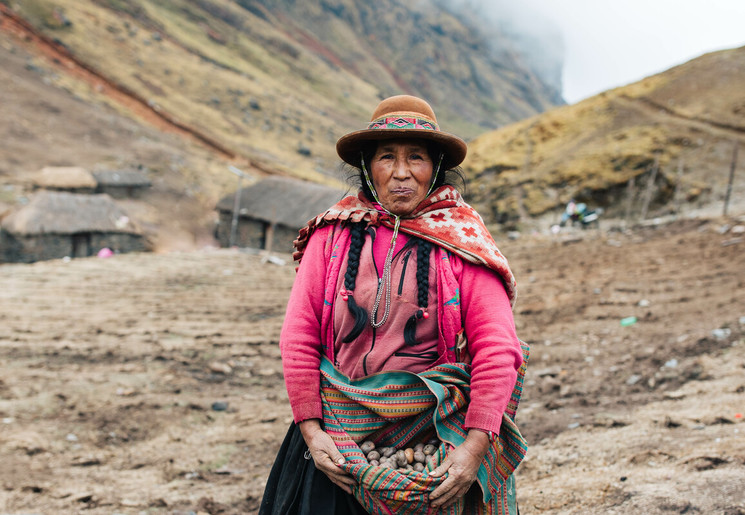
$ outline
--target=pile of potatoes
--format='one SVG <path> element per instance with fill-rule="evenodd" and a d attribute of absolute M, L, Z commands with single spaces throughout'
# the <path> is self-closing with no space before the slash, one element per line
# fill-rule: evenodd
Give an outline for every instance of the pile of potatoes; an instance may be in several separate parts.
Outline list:
<path fill-rule="evenodd" d="M 412 471 L 420 472 L 424 472 L 426 466 L 432 459 L 437 450 L 440 443 L 438 439 L 432 439 L 425 444 L 419 443 L 414 446 L 401 449 L 397 449 L 394 447 L 383 447 L 377 448 L 374 442 L 367 440 L 360 444 L 360 448 L 370 464 L 377 466 L 378 465 L 397 470 L 404 473 Z"/>

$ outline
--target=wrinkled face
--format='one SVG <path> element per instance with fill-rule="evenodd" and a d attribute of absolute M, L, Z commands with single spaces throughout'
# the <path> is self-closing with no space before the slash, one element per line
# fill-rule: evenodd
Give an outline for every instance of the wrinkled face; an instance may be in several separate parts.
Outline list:
<path fill-rule="evenodd" d="M 409 214 L 425 199 L 433 178 L 433 162 L 428 153 L 425 142 L 421 140 L 402 139 L 400 140 L 385 140 L 380 142 L 371 160 L 370 167 L 371 178 L 379 199 L 383 207 L 395 215 L 404 216 Z"/>

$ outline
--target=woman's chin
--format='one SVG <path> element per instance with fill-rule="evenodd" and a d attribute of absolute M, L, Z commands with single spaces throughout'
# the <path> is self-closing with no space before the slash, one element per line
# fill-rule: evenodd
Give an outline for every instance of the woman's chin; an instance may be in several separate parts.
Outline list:
<path fill-rule="evenodd" d="M 398 203 L 391 203 L 391 206 L 386 208 L 389 211 L 395 215 L 400 216 L 405 216 L 410 214 L 415 209 L 416 205 L 410 202 L 402 202 Z"/>
<path fill-rule="evenodd" d="M 402 195 L 387 199 L 387 201 L 382 203 L 383 207 L 395 215 L 400 216 L 405 216 L 413 212 L 421 201 L 412 195 Z"/>

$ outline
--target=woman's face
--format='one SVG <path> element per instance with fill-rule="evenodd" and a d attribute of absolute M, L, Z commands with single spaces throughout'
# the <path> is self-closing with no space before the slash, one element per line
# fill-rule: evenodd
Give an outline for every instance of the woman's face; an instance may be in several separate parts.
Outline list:
<path fill-rule="evenodd" d="M 433 162 L 428 153 L 425 142 L 421 140 L 402 139 L 400 140 L 385 140 L 380 142 L 371 160 L 370 166 L 371 178 L 379 199 L 383 207 L 395 215 L 404 216 L 409 214 L 425 199 L 433 178 Z"/>

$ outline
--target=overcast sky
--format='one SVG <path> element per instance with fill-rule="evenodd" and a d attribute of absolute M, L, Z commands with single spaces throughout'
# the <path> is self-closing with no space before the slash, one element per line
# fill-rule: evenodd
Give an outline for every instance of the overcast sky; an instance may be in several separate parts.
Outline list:
<path fill-rule="evenodd" d="M 625 85 L 662 71 L 711 51 L 745 46 L 745 0 L 483 0 L 487 5 L 500 11 L 502 16 L 508 11 L 518 10 L 512 14 L 521 24 L 533 29 L 542 30 L 541 16 L 557 27 L 563 36 L 565 56 L 563 79 L 565 101 L 572 103 L 614 87 Z"/>

